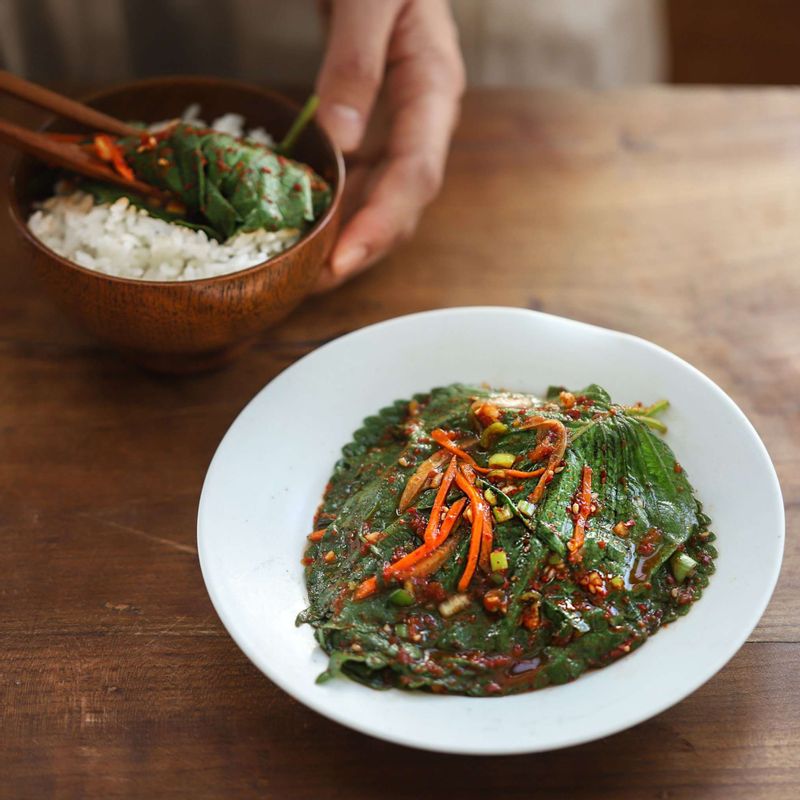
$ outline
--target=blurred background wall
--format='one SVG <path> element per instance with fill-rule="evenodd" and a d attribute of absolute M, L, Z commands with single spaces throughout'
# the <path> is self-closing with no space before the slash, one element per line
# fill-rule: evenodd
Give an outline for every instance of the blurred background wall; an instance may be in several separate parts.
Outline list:
<path fill-rule="evenodd" d="M 472 85 L 613 87 L 658 81 L 689 83 L 800 83 L 800 50 L 795 41 L 800 24 L 800 0 L 521 0 L 452 0 Z M 218 74 L 284 85 L 310 84 L 319 63 L 324 33 L 319 0 L 0 0 L 0 59 L 5 67 L 38 81 L 95 84 L 173 71 Z"/>

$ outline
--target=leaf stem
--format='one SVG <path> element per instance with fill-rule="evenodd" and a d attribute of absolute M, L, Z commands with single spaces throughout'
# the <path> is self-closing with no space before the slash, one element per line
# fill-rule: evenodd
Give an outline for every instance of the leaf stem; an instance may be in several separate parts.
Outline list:
<path fill-rule="evenodd" d="M 289 155 L 299 136 L 313 117 L 319 104 L 319 98 L 316 94 L 312 94 L 307 100 L 292 124 L 289 130 L 275 149 L 279 153 L 283 155 Z"/>

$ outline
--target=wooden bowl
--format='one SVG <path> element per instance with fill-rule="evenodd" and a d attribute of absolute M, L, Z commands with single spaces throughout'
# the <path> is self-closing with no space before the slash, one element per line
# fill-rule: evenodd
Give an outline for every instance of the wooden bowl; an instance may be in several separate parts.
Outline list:
<path fill-rule="evenodd" d="M 306 128 L 295 147 L 293 157 L 308 164 L 332 184 L 333 196 L 329 209 L 295 245 L 270 260 L 241 271 L 212 278 L 188 281 L 148 281 L 121 278 L 86 269 L 52 252 L 29 231 L 26 223 L 34 202 L 51 195 L 55 173 L 30 157 L 21 157 L 12 173 L 10 192 L 11 214 L 32 255 L 32 264 L 50 294 L 89 332 L 144 366 L 163 372 L 191 372 L 220 366 L 246 347 L 258 334 L 287 315 L 311 290 L 332 248 L 337 233 L 345 168 L 341 153 L 321 128 L 313 123 Z M 192 102 L 201 104 L 203 118 L 211 119 L 228 112 L 242 113 L 249 126 L 262 126 L 278 139 L 286 132 L 300 106 L 276 93 L 234 81 L 199 77 L 165 77 L 125 84 L 90 96 L 85 102 L 122 119 L 152 121 L 178 117 Z M 49 130 L 76 131 L 70 123 L 53 120 L 44 127 Z"/>

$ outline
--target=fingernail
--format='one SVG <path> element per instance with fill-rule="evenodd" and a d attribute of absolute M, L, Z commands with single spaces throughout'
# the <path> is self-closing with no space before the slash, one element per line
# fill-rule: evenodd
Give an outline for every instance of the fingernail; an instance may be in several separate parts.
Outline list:
<path fill-rule="evenodd" d="M 342 104 L 332 104 L 327 111 L 326 120 L 334 137 L 341 148 L 346 151 L 354 149 L 359 145 L 363 129 L 363 121 L 361 113 L 353 107 Z"/>
<path fill-rule="evenodd" d="M 368 250 L 366 246 L 362 244 L 358 244 L 344 250 L 341 254 L 337 253 L 333 260 L 333 264 L 334 272 L 338 275 L 346 274 L 359 266 L 367 258 Z"/>

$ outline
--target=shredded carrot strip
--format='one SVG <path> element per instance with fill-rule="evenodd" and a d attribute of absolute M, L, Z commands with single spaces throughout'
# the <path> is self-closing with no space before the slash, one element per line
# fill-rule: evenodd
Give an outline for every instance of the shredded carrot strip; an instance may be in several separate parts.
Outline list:
<path fill-rule="evenodd" d="M 569 562 L 578 564 L 582 559 L 582 548 L 584 543 L 586 524 L 591 512 L 592 497 L 591 496 L 592 468 L 586 464 L 583 468 L 580 495 L 578 501 L 579 510 L 576 516 L 573 535 L 567 545 L 569 552 Z"/>
<path fill-rule="evenodd" d="M 536 477 L 542 475 L 546 470 L 545 466 L 532 471 L 523 471 L 512 469 L 505 469 L 501 470 L 506 477 L 520 478 L 522 479 Z"/>
<path fill-rule="evenodd" d="M 494 528 L 489 507 L 474 486 L 475 474 L 502 473 L 505 477 L 525 479 L 539 476 L 540 480 L 529 498 L 536 503 L 554 476 L 554 471 L 563 457 L 566 447 L 567 436 L 566 429 L 560 421 L 541 417 L 533 417 L 520 426 L 522 430 L 539 427 L 549 428 L 556 433 L 555 444 L 538 445 L 533 452 L 540 456 L 549 455 L 548 466 L 529 471 L 480 467 L 466 451 L 454 443 L 446 431 L 437 428 L 431 432 L 431 438 L 445 450 L 451 453 L 452 457 L 438 490 L 424 534 L 423 544 L 384 569 L 383 579 L 401 579 L 408 576 L 416 565 L 428 557 L 446 540 L 468 502 L 472 512 L 472 525 L 466 566 L 458 584 L 459 592 L 466 591 L 479 563 L 488 571 L 490 567 L 489 558 L 493 544 Z M 454 481 L 466 495 L 449 508 L 440 527 L 439 522 L 446 497 Z M 378 587 L 377 578 L 373 576 L 363 581 L 355 590 L 354 599 L 361 600 L 375 593 Z M 587 509 L 591 508 L 591 468 L 585 467 L 588 471 L 589 501 Z M 588 515 L 588 511 L 582 522 L 579 548 L 583 540 L 582 535 Z M 465 463 L 459 464 L 458 459 Z"/>
<path fill-rule="evenodd" d="M 467 498 L 461 498 L 450 507 L 441 526 L 431 539 L 397 561 L 387 566 L 383 573 L 385 579 L 404 579 L 411 569 L 433 553 L 448 537 L 459 518 L 467 502 Z M 357 588 L 354 594 L 354 600 L 360 600 L 372 595 L 377 591 L 377 578 L 373 576 L 363 581 Z"/>
<path fill-rule="evenodd" d="M 377 578 L 373 576 L 363 581 L 356 589 L 354 595 L 354 600 L 360 600 L 372 595 L 377 591 Z"/>
<path fill-rule="evenodd" d="M 553 452 L 554 448 L 552 444 L 542 442 L 536 445 L 533 451 L 528 454 L 528 459 L 534 463 L 549 455 Z"/>
<path fill-rule="evenodd" d="M 104 161 L 111 161 L 111 140 L 109 136 L 101 134 L 99 134 L 94 137 L 94 147 L 97 157 Z"/>
<path fill-rule="evenodd" d="M 460 516 L 467 502 L 467 498 L 459 498 L 450 508 L 447 513 L 439 531 L 432 543 L 436 546 L 440 545 L 446 540 Z"/>
<path fill-rule="evenodd" d="M 427 525 L 424 534 L 424 541 L 427 543 L 435 539 L 436 534 L 439 524 L 441 511 L 448 492 L 452 484 L 456 474 L 457 464 L 457 457 L 453 456 L 447 469 L 437 492 Z"/>
<path fill-rule="evenodd" d="M 321 540 L 324 536 L 327 529 L 320 529 L 315 531 L 308 535 L 308 539 L 313 542 L 317 542 Z"/>
<path fill-rule="evenodd" d="M 481 543 L 484 520 L 483 501 L 470 480 L 470 472 L 463 464 L 456 478 L 457 485 L 465 492 L 470 501 L 472 512 L 472 526 L 471 537 L 466 566 L 458 584 L 458 592 L 465 592 L 475 571 L 478 561 Z"/>
<path fill-rule="evenodd" d="M 390 578 L 403 579 L 412 568 L 429 556 L 447 539 L 461 514 L 467 502 L 467 498 L 461 498 L 453 504 L 447 513 L 441 527 L 437 532 L 436 536 L 397 561 L 388 566 L 384 570 L 384 579 Z"/>
<path fill-rule="evenodd" d="M 133 182 L 135 178 L 133 171 L 127 163 L 124 158 L 121 151 L 117 148 L 115 148 L 112 158 L 112 163 L 117 172 L 124 178 L 129 181 Z"/>
<path fill-rule="evenodd" d="M 133 172 L 127 163 L 121 150 L 111 137 L 105 134 L 99 134 L 94 137 L 95 151 L 97 156 L 103 160 L 111 162 L 115 170 L 123 177 L 127 180 L 133 181 L 135 176 Z"/>
<path fill-rule="evenodd" d="M 395 576 L 395 580 L 404 580 L 408 578 L 423 578 L 433 574 L 452 556 L 457 542 L 455 538 L 449 538 L 442 546 L 435 549 L 432 553 L 410 568 Z"/>
<path fill-rule="evenodd" d="M 445 431 L 441 429 L 434 429 L 431 433 L 431 438 L 441 446 L 468 463 L 475 470 L 484 474 L 492 470 L 485 468 L 479 467 L 471 456 L 462 449 L 455 445 Z"/>
<path fill-rule="evenodd" d="M 542 474 L 537 485 L 529 496 L 529 500 L 534 503 L 538 503 L 547 487 L 554 477 L 555 469 L 563 458 L 566 449 L 567 439 L 567 432 L 563 423 L 558 420 L 536 416 L 525 421 L 517 430 L 528 430 L 534 428 L 548 428 L 555 433 L 556 439 L 545 470 Z"/>
<path fill-rule="evenodd" d="M 431 432 L 431 436 L 439 445 L 464 461 L 468 464 L 476 471 L 482 474 L 487 474 L 491 472 L 503 472 L 507 477 L 526 478 L 536 477 L 546 471 L 542 468 L 528 472 L 510 469 L 500 468 L 492 468 L 480 467 L 468 453 L 454 444 L 446 432 L 441 429 L 436 429 Z"/>

